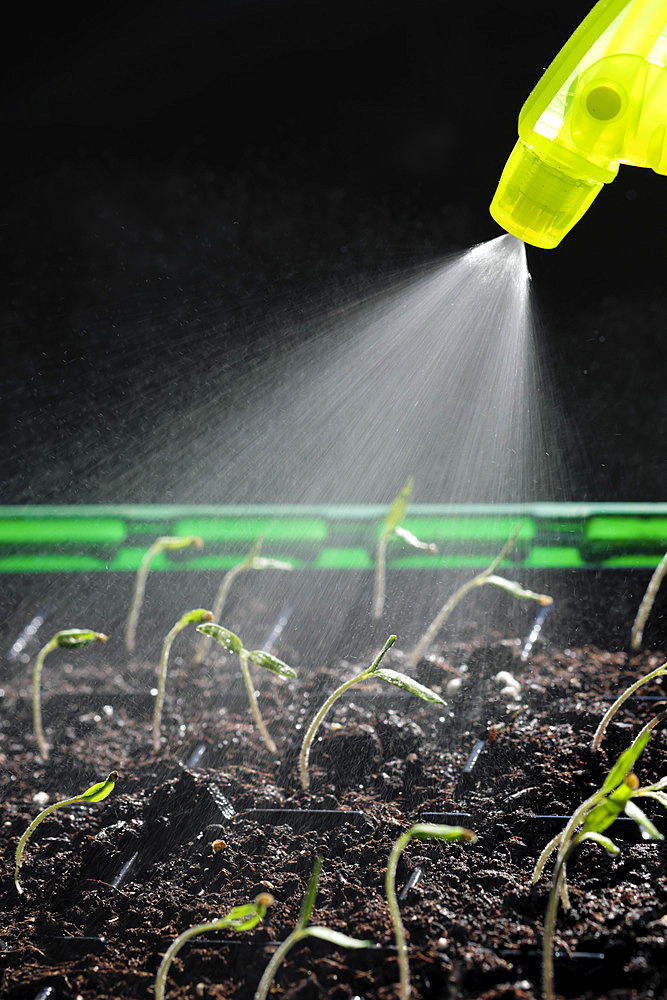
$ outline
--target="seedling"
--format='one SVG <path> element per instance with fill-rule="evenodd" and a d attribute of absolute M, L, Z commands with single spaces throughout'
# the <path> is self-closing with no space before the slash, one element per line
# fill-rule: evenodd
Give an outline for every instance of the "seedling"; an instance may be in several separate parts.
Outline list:
<path fill-rule="evenodd" d="M 311 745 L 318 729 L 329 710 L 337 699 L 346 691 L 354 685 L 370 678 L 384 681 L 394 685 L 425 701 L 446 705 L 445 701 L 436 693 L 407 675 L 397 671 L 379 667 L 383 657 L 396 640 L 396 635 L 391 635 L 376 658 L 366 670 L 343 683 L 328 697 L 316 714 L 305 735 L 300 754 L 300 770 L 302 786 L 305 792 L 309 790 L 309 779 L 308 768 Z"/>
<path fill-rule="evenodd" d="M 432 622 L 407 659 L 408 667 L 414 666 L 424 654 L 436 637 L 451 612 L 464 596 L 472 590 L 483 585 L 491 585 L 504 590 L 519 600 L 533 600 L 542 605 L 550 605 L 554 601 L 549 595 L 540 594 L 524 588 L 518 583 L 495 575 L 495 570 L 513 547 L 522 525 L 518 524 L 501 550 L 488 567 L 456 590 L 443 606 Z"/>
<path fill-rule="evenodd" d="M 631 649 L 636 652 L 642 647 L 643 635 L 646 622 L 651 611 L 658 591 L 664 577 L 667 572 L 667 553 L 665 553 L 655 570 L 650 580 L 634 621 L 631 632 Z"/>
<path fill-rule="evenodd" d="M 261 893 L 255 899 L 253 903 L 234 907 L 222 918 L 211 922 L 199 924 L 188 929 L 179 935 L 170 945 L 163 958 L 157 973 L 155 984 L 155 1000 L 164 1000 L 166 980 L 170 966 L 176 956 L 186 942 L 195 936 L 209 932 L 228 929 L 239 932 L 253 929 L 264 917 L 268 908 L 274 901 L 272 896 L 268 893 Z"/>
<path fill-rule="evenodd" d="M 249 661 L 256 665 L 264 668 L 284 679 L 291 679 L 297 676 L 296 671 L 291 667 L 276 657 L 262 650 L 249 650 L 245 649 L 239 637 L 227 629 L 217 624 L 204 624 L 197 627 L 197 631 L 203 635 L 213 638 L 224 648 L 228 651 L 239 655 L 241 668 L 253 715 L 258 728 L 267 747 L 272 754 L 277 754 L 277 749 L 275 743 L 270 735 L 260 712 L 249 668 Z"/>
<path fill-rule="evenodd" d="M 75 649 L 95 641 L 106 642 L 108 637 L 102 633 L 86 629 L 77 628 L 58 631 L 40 651 L 36 658 L 33 671 L 33 719 L 35 735 L 43 761 L 48 759 L 48 749 L 43 732 L 41 708 L 41 674 L 44 661 L 49 652 L 57 648 Z"/>
<path fill-rule="evenodd" d="M 31 823 L 21 837 L 17 847 L 14 880 L 18 894 L 23 894 L 24 891 L 19 881 L 19 875 L 22 862 L 23 851 L 27 841 L 39 824 L 51 813 L 60 808 L 81 803 L 85 804 L 98 802 L 104 800 L 113 790 L 119 774 L 113 770 L 105 780 L 92 785 L 80 795 L 53 803 L 42 811 Z"/>
<path fill-rule="evenodd" d="M 214 622 L 220 619 L 232 585 L 236 578 L 242 573 L 248 570 L 276 569 L 281 570 L 293 570 L 293 565 L 288 562 L 259 556 L 263 536 L 259 536 L 244 560 L 229 570 L 224 576 L 216 596 L 212 609 Z M 203 636 L 199 643 L 194 661 L 196 663 L 202 662 L 208 640 Z"/>
<path fill-rule="evenodd" d="M 166 550 L 177 550 L 193 545 L 200 549 L 203 545 L 203 540 L 197 536 L 160 536 L 153 542 L 142 558 L 136 575 L 134 591 L 126 626 L 125 641 L 127 651 L 131 653 L 135 650 L 137 624 L 144 595 L 147 578 L 152 561 L 160 553 Z"/>
<path fill-rule="evenodd" d="M 411 827 L 398 838 L 389 856 L 385 881 L 385 890 L 390 910 L 398 952 L 401 1000 L 409 1000 L 410 992 L 410 979 L 407 943 L 395 887 L 397 866 L 401 854 L 411 839 L 436 839 L 448 841 L 464 841 L 475 844 L 477 837 L 473 831 L 462 827 L 434 824 L 416 824 Z"/>
<path fill-rule="evenodd" d="M 596 730 L 593 741 L 592 748 L 598 750 L 601 744 L 603 736 L 611 720 L 622 704 L 640 688 L 645 684 L 654 679 L 662 675 L 667 674 L 667 664 L 664 664 L 629 686 L 624 691 L 614 702 L 603 716 Z"/>
<path fill-rule="evenodd" d="M 615 843 L 603 833 L 623 812 L 638 824 L 645 839 L 665 839 L 633 800 L 640 797 L 654 798 L 667 810 L 667 775 L 654 784 L 640 788 L 639 781 L 632 768 L 651 737 L 656 718 L 639 733 L 631 745 L 619 757 L 609 772 L 601 788 L 581 804 L 574 812 L 563 830 L 547 844 L 538 860 L 533 873 L 532 882 L 536 883 L 550 855 L 557 851 L 544 927 L 543 950 L 543 991 L 545 1000 L 554 1000 L 553 965 L 553 942 L 559 897 L 566 911 L 570 907 L 565 866 L 575 850 L 585 841 L 593 841 L 614 855 L 620 853 Z"/>
<path fill-rule="evenodd" d="M 409 477 L 401 491 L 391 504 L 379 537 L 376 551 L 374 589 L 372 608 L 372 617 L 377 620 L 381 618 L 384 606 L 386 593 L 386 550 L 389 539 L 395 534 L 412 546 L 416 548 L 436 553 L 438 549 L 434 544 L 422 542 L 413 534 L 400 525 L 406 515 L 413 488 L 413 478 Z"/>
<path fill-rule="evenodd" d="M 372 943 L 370 940 L 360 940 L 322 926 L 307 926 L 316 900 L 319 878 L 323 858 L 318 857 L 313 868 L 297 925 L 285 940 L 279 945 L 265 969 L 254 996 L 254 1000 L 266 1000 L 271 983 L 280 965 L 293 946 L 306 937 L 313 937 L 327 942 L 337 947 L 360 949 L 370 947 Z"/>
<path fill-rule="evenodd" d="M 199 608 L 191 611 L 183 615 L 170 630 L 164 641 L 160 662 L 157 694 L 153 719 L 153 750 L 158 753 L 160 746 L 160 735 L 162 711 L 165 693 L 166 680 L 168 660 L 171 646 L 177 634 L 189 624 L 197 624 L 212 621 L 213 616 L 211 611 Z"/>

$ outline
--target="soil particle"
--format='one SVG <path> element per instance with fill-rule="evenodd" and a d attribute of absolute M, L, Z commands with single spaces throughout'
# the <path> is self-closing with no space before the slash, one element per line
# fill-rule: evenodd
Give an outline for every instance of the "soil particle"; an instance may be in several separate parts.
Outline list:
<path fill-rule="evenodd" d="M 429 685 L 443 690 L 454 669 L 471 679 L 445 710 L 393 694 L 390 701 L 371 693 L 335 707 L 311 753 L 312 793 L 302 792 L 296 767 L 304 704 L 315 705 L 351 668 L 335 664 L 314 672 L 297 695 L 288 685 L 268 687 L 261 707 L 282 754 L 277 761 L 266 751 L 240 700 L 224 704 L 207 695 L 206 677 L 181 671 L 168 692 L 161 752 L 151 752 L 149 713 L 129 687 L 154 684 L 155 666 L 139 664 L 125 676 L 105 670 L 44 677 L 43 703 L 52 756 L 46 764 L 36 755 L 31 730 L 28 678 L 18 675 L 6 684 L 0 732 L 0 793 L 5 801 L 0 843 L 4 877 L 0 894 L 0 993 L 9 1000 L 32 1000 L 48 986 L 55 997 L 106 1000 L 149 996 L 161 956 L 172 939 L 191 924 L 214 919 L 269 888 L 276 901 L 261 924 L 250 934 L 214 933 L 185 947 L 169 973 L 168 995 L 180 999 L 199 995 L 227 1000 L 250 1000 L 273 942 L 282 940 L 295 925 L 316 854 L 325 859 L 312 922 L 376 942 L 370 950 L 347 952 L 322 941 L 308 940 L 288 955 L 276 978 L 275 997 L 396 1000 L 398 975 L 390 917 L 383 892 L 388 853 L 400 832 L 429 813 L 461 813 L 480 838 L 475 846 L 412 840 L 397 868 L 402 914 L 409 941 L 414 1000 L 536 1000 L 540 993 L 540 951 L 549 872 L 531 889 L 531 871 L 542 848 L 563 822 L 539 818 L 566 815 L 600 784 L 613 761 L 656 708 L 654 702 L 626 702 L 596 753 L 589 748 L 598 719 L 624 685 L 663 661 L 657 653 L 638 657 L 590 648 L 555 650 L 545 643 L 523 664 L 515 643 L 455 646 L 424 662 Z M 659 1000 L 667 994 L 667 884 L 664 846 L 628 840 L 621 830 L 620 855 L 612 858 L 595 845 L 584 846 L 568 867 L 573 909 L 558 916 L 556 982 L 560 995 L 587 1000 Z M 97 805 L 66 807 L 52 814 L 27 843 L 22 873 L 26 896 L 16 896 L 12 875 L 17 839 L 39 809 L 36 792 L 56 801 L 84 788 L 114 768 L 122 774 L 113 795 Z M 658 733 L 635 768 L 643 785 L 667 773 L 667 750 Z M 487 682 L 505 668 L 521 683 L 521 699 L 509 706 Z M 77 709 L 61 713 L 60 703 L 74 697 Z M 465 779 L 461 777 L 477 745 L 482 746 Z M 659 805 L 646 803 L 652 818 L 661 819 Z M 646 695 L 663 695 L 658 683 Z"/>

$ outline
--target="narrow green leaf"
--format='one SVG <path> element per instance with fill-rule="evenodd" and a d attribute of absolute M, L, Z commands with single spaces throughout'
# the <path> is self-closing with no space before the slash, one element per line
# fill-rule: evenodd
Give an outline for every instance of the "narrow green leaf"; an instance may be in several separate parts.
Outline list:
<path fill-rule="evenodd" d="M 542 605 L 549 605 L 553 603 L 553 599 L 548 595 L 537 593 L 523 587 L 517 582 L 508 580 L 504 578 L 494 575 L 490 575 L 486 578 L 485 583 L 490 584 L 509 593 L 517 599 L 536 601 Z"/>
<path fill-rule="evenodd" d="M 236 931 L 243 931 L 252 929 L 260 922 L 266 912 L 266 906 L 260 906 L 256 903 L 234 906 L 227 915 L 221 919 L 218 923 L 221 929 L 228 927 Z"/>
<path fill-rule="evenodd" d="M 609 854 L 614 855 L 620 854 L 620 850 L 614 842 L 609 838 L 600 833 L 589 831 L 589 832 L 578 835 L 575 841 L 580 842 L 588 840 L 597 843 L 604 848 Z"/>
<path fill-rule="evenodd" d="M 638 794 L 642 795 L 648 792 L 661 791 L 667 788 L 667 776 L 663 776 L 658 782 L 648 785 L 642 787 L 638 792 Z"/>
<path fill-rule="evenodd" d="M 265 557 L 255 557 L 252 562 L 252 568 L 256 570 L 270 569 L 287 570 L 285 571 L 293 570 L 294 567 L 292 563 L 282 560 Z"/>
<path fill-rule="evenodd" d="M 197 626 L 197 631 L 204 635 L 211 637 L 222 646 L 229 651 L 239 654 L 243 648 L 241 641 L 238 636 L 220 625 L 212 623 L 208 623 Z"/>
<path fill-rule="evenodd" d="M 667 794 L 661 791 L 656 791 L 645 788 L 636 794 L 636 796 L 651 798 L 659 802 L 667 810 Z"/>
<path fill-rule="evenodd" d="M 93 785 L 88 788 L 77 797 L 81 802 L 100 802 L 113 792 L 115 784 L 118 780 L 118 771 L 112 771 L 108 778 L 104 781 L 98 781 Z"/>
<path fill-rule="evenodd" d="M 642 734 L 624 751 L 621 754 L 614 765 L 609 772 L 602 786 L 602 791 L 606 792 L 610 791 L 623 782 L 632 769 L 634 764 L 646 746 L 652 734 L 650 731 Z"/>
<path fill-rule="evenodd" d="M 94 802 L 101 801 L 110 795 L 114 788 L 118 777 L 118 773 L 114 771 L 109 774 L 106 780 L 96 783 L 91 786 L 79 796 L 77 797 L 79 801 L 86 802 Z"/>
<path fill-rule="evenodd" d="M 368 669 L 368 673 L 373 674 L 376 672 L 379 665 L 387 652 L 396 641 L 396 635 L 390 635 L 384 645 L 382 650 L 379 653 Z"/>
<path fill-rule="evenodd" d="M 448 704 L 437 693 L 408 676 L 400 672 L 385 668 L 379 668 L 374 671 L 372 676 L 378 678 L 396 686 L 425 701 L 437 703 L 443 705 Z"/>
<path fill-rule="evenodd" d="M 57 647 L 71 649 L 80 647 L 95 641 L 106 642 L 108 637 L 105 634 L 86 629 L 69 629 L 58 632 L 55 637 Z"/>
<path fill-rule="evenodd" d="M 247 653 L 248 659 L 253 663 L 268 670 L 282 678 L 289 679 L 294 678 L 298 675 L 293 668 L 276 657 L 262 650 L 254 650 Z"/>
<path fill-rule="evenodd" d="M 626 803 L 624 811 L 629 818 L 635 821 L 642 831 L 646 833 L 652 840 L 663 840 L 664 838 L 652 822 L 638 806 L 631 800 Z"/>
<path fill-rule="evenodd" d="M 198 548 L 203 548 L 203 541 L 201 537 L 197 536 L 161 536 L 154 544 L 159 543 L 159 548 L 163 550 L 178 550 L 193 545 Z"/>
<path fill-rule="evenodd" d="M 594 832 L 601 833 L 617 819 L 636 790 L 624 783 L 604 799 L 589 812 L 582 827 L 582 833 Z"/>
<path fill-rule="evenodd" d="M 318 890 L 318 886 L 322 863 L 322 856 L 317 856 L 303 902 L 298 924 L 299 928 L 304 928 L 310 918 L 315 902 Z"/>
<path fill-rule="evenodd" d="M 259 555 L 263 541 L 263 533 L 257 536 L 247 557 L 248 564 L 251 566 Z"/>
<path fill-rule="evenodd" d="M 394 529 L 394 534 L 413 547 L 420 550 L 438 554 L 438 547 L 433 543 L 423 542 L 411 532 L 398 524 Z"/>
<path fill-rule="evenodd" d="M 477 835 L 471 830 L 458 826 L 452 826 L 441 824 L 416 824 L 408 829 L 407 833 L 411 838 L 420 839 L 439 839 L 447 841 L 453 841 L 464 840 L 474 844 L 477 840 Z"/>
<path fill-rule="evenodd" d="M 211 611 L 203 608 L 198 608 L 187 613 L 181 618 L 180 623 L 184 626 L 188 624 L 197 624 L 205 622 L 212 622 L 213 615 Z"/>
<path fill-rule="evenodd" d="M 387 537 L 399 525 L 406 515 L 412 493 L 413 485 L 413 478 L 409 477 L 399 495 L 392 501 L 385 519 L 383 534 Z"/>
<path fill-rule="evenodd" d="M 333 945 L 349 949 L 361 949 L 371 947 L 373 942 L 367 939 L 357 939 L 325 927 L 317 926 L 306 928 L 303 935 L 317 938 L 325 941 Z"/>

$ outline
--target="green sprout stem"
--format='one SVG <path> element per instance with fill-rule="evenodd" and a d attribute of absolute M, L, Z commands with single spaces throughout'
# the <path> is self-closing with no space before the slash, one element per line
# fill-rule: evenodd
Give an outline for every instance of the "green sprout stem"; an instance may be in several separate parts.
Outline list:
<path fill-rule="evenodd" d="M 565 909 L 569 909 L 569 901 L 563 895 L 566 863 L 576 848 L 583 842 L 589 840 L 596 842 L 605 848 L 609 854 L 620 854 L 619 848 L 608 838 L 594 832 L 578 834 L 570 843 L 563 855 L 556 862 L 545 916 L 543 936 L 543 967 L 542 971 L 543 993 L 545 1000 L 555 1000 L 554 987 L 554 939 L 559 897 L 561 898 Z"/>
<path fill-rule="evenodd" d="M 41 822 L 57 809 L 80 803 L 84 804 L 101 801 L 107 797 L 112 791 L 118 778 L 118 773 L 113 770 L 104 781 L 96 783 L 79 795 L 53 803 L 42 811 L 30 824 L 19 840 L 16 853 L 14 882 L 18 893 L 22 895 L 24 891 L 19 880 L 19 876 L 24 848 L 30 836 Z"/>
<path fill-rule="evenodd" d="M 403 833 L 395 843 L 388 860 L 385 882 L 385 891 L 390 911 L 397 946 L 398 956 L 400 988 L 400 1000 L 410 1000 L 410 979 L 408 949 L 405 932 L 400 913 L 400 909 L 396 891 L 396 873 L 400 856 L 411 839 L 437 839 L 449 841 L 463 840 L 473 843 L 478 839 L 473 832 L 465 828 L 434 824 L 416 824 Z"/>
<path fill-rule="evenodd" d="M 287 954 L 296 943 L 307 937 L 314 937 L 340 947 L 358 949 L 370 947 L 371 941 L 357 939 L 325 927 L 317 926 L 307 926 L 315 903 L 322 861 L 319 856 L 316 860 L 306 893 L 297 925 L 289 935 L 276 949 L 265 969 L 254 996 L 254 1000 L 266 1000 L 271 983 L 279 967 Z"/>
<path fill-rule="evenodd" d="M 388 539 L 388 535 L 383 532 L 378 541 L 375 560 L 374 591 L 372 609 L 372 615 L 374 619 L 379 620 L 382 616 L 386 595 L 386 550 Z"/>
<path fill-rule="evenodd" d="M 103 633 L 85 629 L 68 629 L 57 632 L 38 653 L 35 662 L 33 672 L 33 694 L 32 699 L 34 732 L 41 756 L 44 761 L 48 760 L 49 753 L 43 730 L 41 706 L 41 676 L 43 664 L 47 654 L 57 648 L 63 648 L 74 649 L 94 641 L 107 642 L 107 636 Z"/>
<path fill-rule="evenodd" d="M 142 557 L 136 577 L 134 591 L 126 626 L 125 641 L 127 651 L 131 653 L 135 650 L 137 625 L 144 594 L 148 575 L 152 561 L 158 554 L 166 550 L 177 550 L 193 545 L 201 549 L 203 542 L 199 536 L 161 536 L 154 541 Z"/>
<path fill-rule="evenodd" d="M 665 553 L 653 573 L 640 605 L 631 630 L 631 649 L 636 652 L 642 647 L 643 635 L 646 622 L 651 611 L 657 594 L 667 570 L 667 553 Z"/>
<path fill-rule="evenodd" d="M 258 703 L 253 682 L 250 673 L 247 656 L 247 651 L 243 648 L 239 653 L 241 669 L 253 716 L 260 733 L 265 744 L 272 754 L 277 754 L 277 747 L 268 730 L 261 714 Z"/>
<path fill-rule="evenodd" d="M 259 536 L 245 559 L 227 571 L 223 578 L 212 607 L 213 621 L 219 621 L 232 586 L 237 577 L 246 571 L 268 569 L 293 570 L 293 565 L 286 561 L 261 557 L 259 553 L 262 542 L 262 536 Z M 199 664 L 203 661 L 206 648 L 209 640 L 206 636 L 202 636 L 198 645 L 194 661 Z"/>
<path fill-rule="evenodd" d="M 381 618 L 385 602 L 386 586 L 386 554 L 387 542 L 396 528 L 402 521 L 406 515 L 413 488 L 413 480 L 410 476 L 401 491 L 392 502 L 387 513 L 378 541 L 376 552 L 375 563 L 374 589 L 372 605 L 372 617 L 377 620 Z"/>
<path fill-rule="evenodd" d="M 425 542 L 421 542 L 411 532 L 401 527 L 401 522 L 407 513 L 412 494 L 413 480 L 411 475 L 400 493 L 392 501 L 380 533 L 375 554 L 375 577 L 373 583 L 373 602 L 371 606 L 371 613 L 376 621 L 381 618 L 385 600 L 387 583 L 387 544 L 392 535 L 396 535 L 405 542 L 417 549 L 424 549 L 428 552 L 438 552 L 437 546 Z"/>
<path fill-rule="evenodd" d="M 212 621 L 212 612 L 205 609 L 195 609 L 182 616 L 169 631 L 164 641 L 160 661 L 157 693 L 153 718 L 153 748 L 155 752 L 159 752 L 162 712 L 165 693 L 167 670 L 169 655 L 172 644 L 177 634 L 190 624 L 196 624 Z"/>
<path fill-rule="evenodd" d="M 608 773 L 601 787 L 576 808 L 563 830 L 548 843 L 540 855 L 533 873 L 533 885 L 537 881 L 550 855 L 557 851 L 545 918 L 543 944 L 543 992 L 545 1000 L 554 1000 L 553 946 L 558 903 L 560 898 L 565 909 L 569 909 L 569 897 L 567 888 L 566 865 L 574 850 L 584 841 L 591 840 L 602 846 L 611 854 L 619 853 L 618 848 L 604 833 L 623 811 L 639 826 L 643 835 L 651 839 L 663 839 L 659 831 L 633 800 L 640 797 L 652 798 L 667 809 L 667 776 L 656 783 L 642 788 L 632 769 L 651 737 L 653 729 L 661 719 L 659 715 L 644 727 L 626 750 L 622 752 Z"/>
<path fill-rule="evenodd" d="M 264 742 L 271 753 L 276 754 L 277 748 L 267 729 L 260 712 L 254 687 L 250 673 L 249 662 L 264 668 L 284 679 L 292 679 L 296 677 L 296 671 L 290 666 L 264 650 L 249 650 L 245 649 L 239 637 L 235 634 L 222 626 L 212 623 L 198 625 L 197 631 L 206 637 L 212 638 L 227 651 L 239 655 L 242 673 L 254 718 Z"/>
<path fill-rule="evenodd" d="M 520 523 L 514 530 L 501 550 L 488 567 L 457 589 L 445 603 L 406 660 L 406 666 L 411 669 L 424 654 L 436 637 L 455 606 L 472 590 L 483 585 L 491 585 L 507 591 L 519 599 L 536 601 L 543 605 L 551 604 L 553 600 L 550 596 L 533 592 L 522 587 L 516 583 L 494 575 L 496 569 L 507 555 L 514 545 L 522 526 Z"/>
<path fill-rule="evenodd" d="M 183 932 L 174 940 L 165 953 L 158 970 L 155 983 L 155 1000 L 164 1000 L 166 981 L 169 969 L 174 959 L 183 946 L 192 938 L 201 934 L 220 930 L 229 929 L 239 932 L 253 929 L 265 915 L 268 908 L 273 902 L 273 897 L 267 893 L 262 893 L 257 896 L 252 904 L 234 907 L 227 915 L 217 920 L 196 925 Z"/>
<path fill-rule="evenodd" d="M 302 787 L 304 791 L 308 791 L 310 783 L 308 770 L 311 746 L 318 729 L 335 701 L 348 689 L 358 683 L 372 676 L 387 651 L 396 642 L 396 636 L 392 635 L 388 639 L 383 648 L 371 665 L 366 670 L 341 684 L 325 701 L 316 714 L 306 732 L 300 754 L 300 770 Z"/>
<path fill-rule="evenodd" d="M 444 705 L 447 704 L 438 694 L 403 673 L 381 668 L 380 664 L 385 654 L 396 640 L 396 635 L 391 635 L 380 652 L 370 666 L 366 670 L 344 682 L 327 698 L 314 717 L 307 730 L 302 745 L 299 764 L 302 787 L 307 793 L 310 783 L 308 770 L 311 746 L 318 729 L 333 704 L 349 688 L 369 678 L 374 678 L 388 682 L 424 700 Z"/>
<path fill-rule="evenodd" d="M 627 687 L 617 699 L 613 703 L 602 718 L 595 732 L 592 746 L 594 750 L 599 750 L 603 736 L 611 720 L 622 704 L 640 688 L 645 684 L 658 677 L 667 673 L 667 664 L 663 664 L 642 678 Z"/>

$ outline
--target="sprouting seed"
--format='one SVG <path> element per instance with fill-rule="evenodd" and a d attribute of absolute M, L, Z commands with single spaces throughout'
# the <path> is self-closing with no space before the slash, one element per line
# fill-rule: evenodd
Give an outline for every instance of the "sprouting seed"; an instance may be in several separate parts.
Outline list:
<path fill-rule="evenodd" d="M 197 631 L 203 635 L 212 638 L 228 651 L 239 655 L 242 672 L 252 711 L 256 724 L 267 747 L 272 754 L 277 754 L 277 749 L 275 743 L 270 735 L 260 712 L 249 668 L 249 661 L 256 665 L 264 668 L 284 679 L 292 679 L 297 676 L 296 671 L 290 666 L 271 654 L 262 650 L 246 650 L 237 635 L 220 625 L 211 623 L 197 626 Z"/>
<path fill-rule="evenodd" d="M 381 668 L 380 664 L 385 654 L 396 640 L 396 635 L 391 635 L 378 655 L 369 667 L 361 673 L 346 681 L 341 685 L 327 698 L 314 717 L 305 735 L 300 754 L 300 771 L 303 790 L 308 792 L 309 784 L 308 764 L 311 746 L 316 733 L 327 713 L 337 699 L 353 685 L 370 678 L 382 680 L 396 686 L 425 701 L 446 705 L 445 701 L 436 693 L 407 675 L 390 669 Z"/>
<path fill-rule="evenodd" d="M 653 573 L 641 602 L 631 630 L 631 649 L 636 652 L 642 647 L 643 635 L 646 622 L 651 611 L 657 594 L 667 570 L 667 553 L 665 553 Z"/>
<path fill-rule="evenodd" d="M 555 850 L 557 853 L 545 918 L 543 942 L 543 991 L 545 1000 L 554 1000 L 553 963 L 553 942 L 559 898 L 566 910 L 570 907 L 565 866 L 575 850 L 585 841 L 593 841 L 606 849 L 611 854 L 619 854 L 619 848 L 603 833 L 623 812 L 638 825 L 645 839 L 660 840 L 665 838 L 633 800 L 642 797 L 655 799 L 667 810 L 667 775 L 654 784 L 642 787 L 632 769 L 652 735 L 652 730 L 659 719 L 655 719 L 641 730 L 630 746 L 619 757 L 610 770 L 601 788 L 583 802 L 573 813 L 563 830 L 548 843 L 540 855 L 533 873 L 532 882 L 536 883 L 548 859 Z"/>
<path fill-rule="evenodd" d="M 43 732 L 41 708 L 41 674 L 44 661 L 49 652 L 57 648 L 75 649 L 95 641 L 106 642 L 108 637 L 103 633 L 87 629 L 74 628 L 58 631 L 40 651 L 36 658 L 33 671 L 33 721 L 36 740 L 43 760 L 48 760 L 48 749 Z"/>
<path fill-rule="evenodd" d="M 296 927 L 277 948 L 265 969 L 254 996 L 254 1000 L 266 1000 L 271 983 L 282 961 L 294 945 L 306 937 L 313 937 L 327 942 L 335 946 L 353 949 L 360 949 L 370 947 L 372 943 L 370 940 L 360 940 L 322 926 L 307 926 L 316 900 L 319 878 L 323 858 L 318 857 L 313 868 Z"/>
<path fill-rule="evenodd" d="M 272 896 L 268 893 L 260 893 L 255 899 L 253 903 L 234 907 L 223 917 L 217 920 L 196 925 L 181 933 L 172 943 L 167 950 L 162 960 L 157 973 L 155 983 L 155 1000 L 164 1000 L 166 980 L 170 966 L 174 959 L 185 943 L 193 937 L 204 933 L 227 929 L 239 932 L 253 929 L 264 917 L 268 909 L 274 901 Z"/>
<path fill-rule="evenodd" d="M 385 881 L 385 890 L 390 911 L 397 945 L 400 983 L 400 1000 L 408 1000 L 410 993 L 410 979 L 407 943 L 395 887 L 397 866 L 401 854 L 411 839 L 438 839 L 448 841 L 466 841 L 474 844 L 477 840 L 476 834 L 470 830 L 462 827 L 436 824 L 416 824 L 411 827 L 398 838 L 389 856 Z"/>
<path fill-rule="evenodd" d="M 451 612 L 464 596 L 475 588 L 488 584 L 506 591 L 518 599 L 536 601 L 543 606 L 553 604 L 553 599 L 548 595 L 536 593 L 523 587 L 516 582 L 497 576 L 494 572 L 514 545 L 522 526 L 520 523 L 511 534 L 507 542 L 488 567 L 457 589 L 446 602 L 427 629 L 407 659 L 407 667 L 414 666 L 433 642 Z"/>
<path fill-rule="evenodd" d="M 263 536 L 259 535 L 246 558 L 234 566 L 225 574 L 221 583 L 212 608 L 214 622 L 220 618 L 232 585 L 236 578 L 242 573 L 248 570 L 260 570 L 267 569 L 290 570 L 294 568 L 292 564 L 286 561 L 263 557 L 259 555 Z M 208 640 L 203 636 L 198 645 L 194 660 L 195 664 L 202 662 Z"/>
<path fill-rule="evenodd" d="M 159 536 L 151 545 L 142 557 L 135 581 L 134 592 L 126 625 L 125 640 L 127 652 L 133 652 L 135 648 L 137 624 L 145 590 L 146 582 L 151 563 L 158 554 L 166 550 L 177 550 L 193 545 L 198 548 L 203 547 L 203 540 L 197 536 Z"/>
<path fill-rule="evenodd" d="M 160 735 L 162 711 L 164 699 L 168 660 L 171 646 L 177 634 L 190 624 L 197 624 L 212 621 L 212 612 L 208 610 L 199 608 L 184 614 L 175 624 L 168 633 L 164 641 L 160 662 L 157 694 L 153 719 L 153 747 L 155 752 L 159 752 L 160 744 Z"/>
<path fill-rule="evenodd" d="M 104 800 L 113 790 L 118 777 L 117 771 L 112 771 L 105 780 L 94 784 L 81 794 L 70 798 L 53 803 L 42 811 L 30 824 L 21 837 L 17 846 L 14 878 L 17 891 L 20 895 L 24 891 L 19 881 L 19 875 L 22 862 L 22 856 L 27 841 L 39 824 L 50 814 L 60 808 L 76 804 L 94 803 Z"/>
<path fill-rule="evenodd" d="M 372 607 L 372 617 L 377 620 L 381 618 L 385 602 L 386 590 L 386 551 L 388 542 L 393 534 L 399 537 L 412 546 L 430 552 L 437 553 L 438 549 L 434 544 L 420 541 L 413 533 L 402 527 L 401 523 L 405 518 L 412 493 L 413 485 L 413 478 L 409 477 L 401 491 L 392 502 L 388 511 L 378 539 L 375 561 L 374 589 Z"/>
<path fill-rule="evenodd" d="M 613 703 L 602 718 L 596 730 L 593 741 L 592 748 L 598 750 L 601 744 L 603 736 L 611 720 L 623 703 L 641 687 L 652 680 L 667 673 L 667 664 L 663 664 L 639 680 L 628 686 L 622 693 Z"/>

